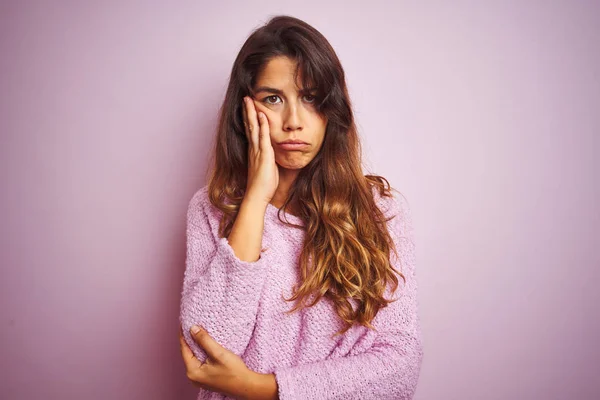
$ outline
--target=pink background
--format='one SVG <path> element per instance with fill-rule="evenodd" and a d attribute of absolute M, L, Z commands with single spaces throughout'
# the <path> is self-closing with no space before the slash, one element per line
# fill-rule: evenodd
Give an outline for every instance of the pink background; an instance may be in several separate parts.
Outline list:
<path fill-rule="evenodd" d="M 425 357 L 416 399 L 600 399 L 600 311 L 600 232 L 600 160 L 600 7 L 593 1 L 400 2 L 253 2 L 150 2 L 4 1 L 0 6 L 1 258 L 0 399 L 194 399 L 195 391 L 186 380 L 177 342 L 179 296 L 185 257 L 185 211 L 192 194 L 205 183 L 204 174 L 219 107 L 234 58 L 248 34 L 274 14 L 287 13 L 308 21 L 330 40 L 345 67 L 369 170 L 384 175 L 409 198 L 414 213 Z"/>

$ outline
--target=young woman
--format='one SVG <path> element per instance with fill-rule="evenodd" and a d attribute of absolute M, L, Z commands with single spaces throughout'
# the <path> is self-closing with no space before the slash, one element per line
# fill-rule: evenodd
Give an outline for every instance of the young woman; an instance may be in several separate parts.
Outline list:
<path fill-rule="evenodd" d="M 209 184 L 192 195 L 187 214 L 187 258 L 181 299 L 180 342 L 188 378 L 200 388 L 198 399 L 246 398 L 259 399 L 411 399 L 415 390 L 423 355 L 417 301 L 417 285 L 414 268 L 414 242 L 409 208 L 406 200 L 394 195 L 388 182 L 383 177 L 363 174 L 359 141 L 342 66 L 329 42 L 315 28 L 294 17 L 277 16 L 250 35 L 235 60 L 220 117 Z"/>

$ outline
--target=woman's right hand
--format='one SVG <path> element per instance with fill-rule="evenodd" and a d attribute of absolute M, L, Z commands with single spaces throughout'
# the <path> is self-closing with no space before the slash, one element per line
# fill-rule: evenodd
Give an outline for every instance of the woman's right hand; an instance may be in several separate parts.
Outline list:
<path fill-rule="evenodd" d="M 245 96 L 243 100 L 243 118 L 246 136 L 249 142 L 248 151 L 248 177 L 245 198 L 255 201 L 270 203 L 275 193 L 279 183 L 279 173 L 277 165 L 275 161 L 275 156 L 270 137 L 270 131 L 268 119 L 264 113 L 257 110 L 255 106 L 254 101 L 251 97 Z"/>

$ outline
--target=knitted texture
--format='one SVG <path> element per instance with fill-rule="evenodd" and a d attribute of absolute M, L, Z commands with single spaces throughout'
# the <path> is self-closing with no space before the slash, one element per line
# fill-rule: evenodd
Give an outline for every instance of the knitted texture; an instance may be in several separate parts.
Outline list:
<path fill-rule="evenodd" d="M 292 288 L 300 279 L 298 260 L 305 236 L 304 230 L 284 225 L 278 218 L 278 209 L 272 205 L 267 206 L 262 244 L 263 251 L 258 261 L 246 262 L 238 259 L 226 238 L 219 238 L 218 230 L 221 212 L 209 202 L 206 185 L 194 194 L 189 204 L 187 215 L 187 256 L 181 296 L 180 320 L 186 341 L 198 359 L 203 362 L 207 355 L 191 338 L 189 331 L 193 324 L 201 325 L 220 344 L 241 357 L 249 368 L 260 373 L 275 373 L 280 400 L 335 399 L 411 399 L 416 388 L 423 355 L 420 323 L 418 311 L 414 234 L 410 209 L 404 197 L 382 197 L 374 190 L 375 202 L 387 217 L 396 216 L 387 223 L 400 257 L 391 254 L 391 263 L 406 277 L 406 285 L 400 276 L 398 290 L 392 295 L 388 287 L 386 298 L 399 299 L 379 311 L 372 323 L 376 331 L 356 324 L 344 334 L 331 338 L 343 325 L 329 299 L 321 299 L 315 306 L 290 314 L 285 314 L 294 304 L 283 300 L 292 294 Z M 197 399 L 227 399 L 223 394 L 200 389 Z M 304 225 L 300 218 L 282 211 L 280 216 L 295 224 Z"/>

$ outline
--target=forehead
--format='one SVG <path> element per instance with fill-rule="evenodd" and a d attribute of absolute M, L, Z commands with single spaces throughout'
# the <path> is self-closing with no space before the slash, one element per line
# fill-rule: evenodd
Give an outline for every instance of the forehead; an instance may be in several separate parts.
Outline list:
<path fill-rule="evenodd" d="M 258 75 L 256 81 L 255 88 L 266 87 L 277 88 L 282 90 L 293 91 L 302 89 L 302 69 L 298 70 L 298 75 L 294 83 L 294 75 L 296 71 L 297 61 L 284 56 L 280 56 L 272 59 L 265 65 Z"/>

